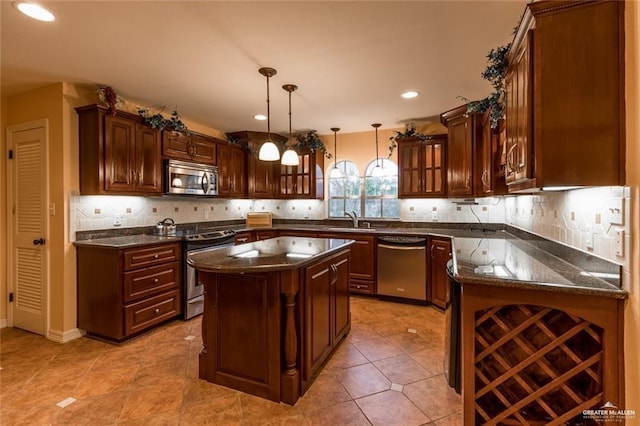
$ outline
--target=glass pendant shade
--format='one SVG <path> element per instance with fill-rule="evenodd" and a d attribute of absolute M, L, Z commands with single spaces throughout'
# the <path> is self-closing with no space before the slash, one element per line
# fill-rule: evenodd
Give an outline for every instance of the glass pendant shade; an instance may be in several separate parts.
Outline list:
<path fill-rule="evenodd" d="M 337 166 L 336 166 L 331 170 L 330 174 L 330 178 L 336 179 L 337 178 L 341 178 L 342 176 L 342 174 L 340 170 L 339 170 Z"/>
<path fill-rule="evenodd" d="M 372 176 L 375 177 L 383 177 L 384 175 L 383 169 L 380 165 L 376 165 L 372 172 Z"/>
<path fill-rule="evenodd" d="M 280 159 L 280 154 L 277 146 L 270 140 L 268 140 L 260 146 L 259 155 L 259 160 L 266 161 L 276 161 Z"/>
<path fill-rule="evenodd" d="M 298 166 L 299 164 L 299 158 L 297 154 L 292 148 L 288 148 L 283 154 L 281 160 L 281 164 L 287 166 Z"/>

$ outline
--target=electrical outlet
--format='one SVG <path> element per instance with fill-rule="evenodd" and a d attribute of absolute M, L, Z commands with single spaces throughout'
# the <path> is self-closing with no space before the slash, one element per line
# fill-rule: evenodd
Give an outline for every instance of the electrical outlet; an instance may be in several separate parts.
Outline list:
<path fill-rule="evenodd" d="M 607 216 L 609 223 L 619 225 L 624 225 L 624 199 L 616 198 L 610 200 L 609 205 L 607 209 Z"/>
<path fill-rule="evenodd" d="M 591 227 L 587 227 L 585 231 L 586 233 L 585 245 L 587 249 L 593 249 L 594 247 L 594 237 L 593 230 Z"/>
<path fill-rule="evenodd" d="M 437 221 L 438 219 L 438 215 L 437 211 L 432 211 L 431 216 L 431 220 L 433 221 Z"/>
<path fill-rule="evenodd" d="M 625 233 L 624 230 L 620 229 L 615 231 L 615 245 L 614 243 L 615 250 L 615 254 L 620 257 L 624 257 L 624 242 L 625 238 L 624 237 Z"/>
<path fill-rule="evenodd" d="M 122 224 L 122 216 L 120 215 L 115 215 L 114 217 L 113 226 L 121 226 Z"/>

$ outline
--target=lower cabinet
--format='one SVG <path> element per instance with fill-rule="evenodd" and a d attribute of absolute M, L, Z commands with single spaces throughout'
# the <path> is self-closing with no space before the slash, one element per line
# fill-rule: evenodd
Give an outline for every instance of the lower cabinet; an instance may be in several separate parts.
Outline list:
<path fill-rule="evenodd" d="M 116 341 L 122 341 L 180 314 L 182 310 L 181 295 L 181 244 L 177 242 L 143 246 L 127 249 L 108 247 L 78 245 L 77 251 L 78 326 L 89 334 Z"/>
<path fill-rule="evenodd" d="M 347 232 L 343 233 L 321 233 L 317 236 L 324 238 L 352 239 L 356 242 L 351 246 L 351 260 L 350 285 L 351 292 L 365 294 L 376 294 L 376 288 L 375 284 L 376 280 L 376 248 L 375 244 L 376 238 L 374 235 L 353 234 Z"/>
<path fill-rule="evenodd" d="M 236 233 L 234 241 L 236 245 L 237 245 L 255 241 L 254 234 L 254 233 L 248 231 L 246 232 L 240 232 Z"/>
<path fill-rule="evenodd" d="M 432 304 L 444 309 L 447 304 L 449 280 L 446 270 L 446 266 L 451 256 L 451 240 L 447 238 L 437 238 L 431 237 L 429 241 L 429 282 L 427 292 L 429 300 Z"/>
<path fill-rule="evenodd" d="M 347 334 L 350 328 L 349 279 L 349 255 L 346 251 L 304 269 L 304 279 L 301 290 L 304 314 L 303 345 L 304 359 L 302 373 L 303 389 L 305 382 L 309 382 L 320 369 L 323 363 L 342 338 Z"/>

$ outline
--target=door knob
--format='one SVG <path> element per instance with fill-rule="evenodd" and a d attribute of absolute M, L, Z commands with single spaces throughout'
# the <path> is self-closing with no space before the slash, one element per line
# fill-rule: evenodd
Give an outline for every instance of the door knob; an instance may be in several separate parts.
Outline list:
<path fill-rule="evenodd" d="M 38 239 L 34 239 L 33 242 L 34 245 L 44 245 L 45 241 L 44 238 L 40 238 Z"/>

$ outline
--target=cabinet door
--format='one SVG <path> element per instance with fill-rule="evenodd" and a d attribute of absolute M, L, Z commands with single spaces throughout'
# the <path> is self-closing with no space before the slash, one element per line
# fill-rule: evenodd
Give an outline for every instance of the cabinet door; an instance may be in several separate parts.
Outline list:
<path fill-rule="evenodd" d="M 194 135 L 192 138 L 191 157 L 193 161 L 198 163 L 216 165 L 216 143 L 212 140 L 203 136 L 199 135 Z"/>
<path fill-rule="evenodd" d="M 422 141 L 418 140 L 416 141 L 402 141 L 398 142 L 398 157 L 399 179 L 399 198 L 421 196 L 423 185 L 422 180 L 423 156 Z"/>
<path fill-rule="evenodd" d="M 473 163 L 473 132 L 471 118 L 464 114 L 450 120 L 448 124 L 447 159 L 447 194 L 450 196 L 468 196 L 473 195 L 472 179 Z"/>
<path fill-rule="evenodd" d="M 267 231 L 256 231 L 255 234 L 255 240 L 257 241 L 269 239 L 274 238 L 278 236 L 278 232 L 274 230 L 271 230 Z"/>
<path fill-rule="evenodd" d="M 116 116 L 106 115 L 105 121 L 105 191 L 122 192 L 136 192 L 135 183 L 136 162 L 135 155 L 136 124 L 134 121 Z"/>
<path fill-rule="evenodd" d="M 295 166 L 290 166 L 280 165 L 280 183 L 279 198 L 294 198 L 294 185 L 296 181 L 296 175 Z"/>
<path fill-rule="evenodd" d="M 304 339 L 305 348 L 304 379 L 312 377 L 332 350 L 333 337 L 332 316 L 332 291 L 335 272 L 328 260 L 307 268 L 304 285 L 305 322 Z"/>
<path fill-rule="evenodd" d="M 233 167 L 231 159 L 231 149 L 228 143 L 220 143 L 217 147 L 218 184 L 218 195 L 221 197 L 225 197 L 230 196 L 231 192 L 232 166 Z"/>
<path fill-rule="evenodd" d="M 334 345 L 350 330 L 350 300 L 349 296 L 350 282 L 350 268 L 349 255 L 345 255 L 333 260 L 335 278 L 333 288 L 334 296 L 334 333 L 333 337 L 334 341 Z"/>
<path fill-rule="evenodd" d="M 230 177 L 229 181 L 230 187 L 230 195 L 233 197 L 245 197 L 247 194 L 246 163 L 246 153 L 242 147 L 234 145 L 230 147 Z"/>
<path fill-rule="evenodd" d="M 248 187 L 248 195 L 252 198 L 271 198 L 275 195 L 274 188 L 274 166 L 279 166 L 278 162 L 263 161 L 258 159 L 256 155 L 250 155 L 248 163 L 248 174 L 249 178 Z M 262 142 L 249 141 L 249 144 L 253 152 L 258 153 Z"/>
<path fill-rule="evenodd" d="M 192 161 L 192 137 L 175 131 L 162 131 L 162 155 L 167 158 L 188 161 Z"/>
<path fill-rule="evenodd" d="M 440 239 L 431 239 L 430 249 L 431 265 L 430 277 L 431 291 L 431 302 L 435 305 L 445 309 L 447 301 L 448 276 L 446 270 L 446 265 L 451 256 L 451 244 L 450 240 Z"/>
<path fill-rule="evenodd" d="M 493 193 L 494 168 L 493 165 L 493 146 L 495 138 L 493 136 L 494 133 L 491 127 L 491 122 L 489 113 L 487 111 L 482 118 L 482 136 L 480 140 L 480 148 L 478 153 L 479 159 L 478 163 L 480 167 L 476 168 L 476 173 L 479 174 L 478 183 L 479 181 L 479 195 L 489 195 Z"/>
<path fill-rule="evenodd" d="M 162 168 L 160 132 L 147 126 L 140 124 L 136 124 L 136 185 L 139 191 L 151 194 L 160 194 L 162 190 Z"/>
<path fill-rule="evenodd" d="M 515 64 L 511 64 L 511 71 L 505 80 L 506 86 L 506 109 L 507 131 L 506 180 L 507 184 L 514 184 L 533 177 L 532 160 L 532 81 L 531 74 L 532 70 L 531 57 L 532 31 L 530 31 L 516 56 Z"/>
<path fill-rule="evenodd" d="M 351 257 L 352 261 L 351 276 L 353 278 L 364 280 L 375 280 L 375 236 L 355 236 L 352 234 L 341 238 L 355 239 L 355 243 L 351 247 Z"/>
<path fill-rule="evenodd" d="M 445 139 L 432 139 L 423 142 L 422 147 L 422 161 L 423 167 L 422 171 L 423 181 L 423 192 L 424 196 L 442 196 L 446 194 L 446 182 L 445 177 L 446 173 L 445 164 Z"/>
<path fill-rule="evenodd" d="M 237 245 L 247 243 L 254 241 L 254 236 L 252 232 L 237 232 L 235 236 L 234 241 L 235 245 Z"/>

